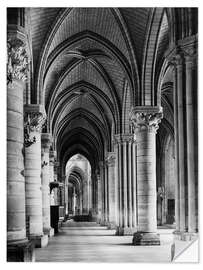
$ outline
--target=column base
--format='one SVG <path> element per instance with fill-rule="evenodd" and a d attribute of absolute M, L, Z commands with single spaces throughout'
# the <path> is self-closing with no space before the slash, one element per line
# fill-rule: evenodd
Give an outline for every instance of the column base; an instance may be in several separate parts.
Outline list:
<path fill-rule="evenodd" d="M 101 218 L 99 217 L 97 217 L 97 221 L 95 221 L 99 224 L 101 224 Z"/>
<path fill-rule="evenodd" d="M 30 238 L 32 240 L 35 242 L 35 247 L 38 248 L 46 247 L 48 244 L 48 235 L 40 235 L 42 236 L 35 235 L 31 235 Z"/>
<path fill-rule="evenodd" d="M 133 227 L 129 228 L 131 227 L 118 227 L 117 226 L 115 235 L 120 236 L 129 235 L 133 235 L 136 231 L 137 233 L 137 229 L 135 228 L 131 228 Z"/>
<path fill-rule="evenodd" d="M 174 240 L 188 241 L 192 241 L 198 238 L 198 233 L 196 232 L 187 232 L 175 231 L 173 232 L 174 236 Z"/>
<path fill-rule="evenodd" d="M 34 241 L 28 240 L 24 241 L 18 241 L 9 243 L 8 241 L 7 246 L 7 262 L 35 262 L 35 253 L 34 248 L 35 250 L 35 245 Z"/>
<path fill-rule="evenodd" d="M 101 220 L 100 225 L 103 226 L 108 226 L 108 222 L 106 221 Z"/>
<path fill-rule="evenodd" d="M 116 229 L 117 227 L 115 223 L 116 222 L 108 222 L 107 229 Z"/>
<path fill-rule="evenodd" d="M 54 229 L 50 227 L 51 228 L 44 228 L 43 231 L 44 235 L 48 235 L 48 237 L 50 237 L 54 236 Z"/>
<path fill-rule="evenodd" d="M 134 244 L 132 245 L 149 246 L 156 245 L 160 245 L 160 235 L 156 233 L 137 232 L 135 234 L 134 232 L 132 243 Z"/>

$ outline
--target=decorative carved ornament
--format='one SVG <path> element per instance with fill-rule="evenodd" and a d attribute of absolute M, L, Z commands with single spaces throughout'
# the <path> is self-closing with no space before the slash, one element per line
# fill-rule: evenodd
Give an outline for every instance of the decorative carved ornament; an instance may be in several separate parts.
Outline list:
<path fill-rule="evenodd" d="M 48 162 L 44 161 L 43 161 L 41 165 L 42 168 L 48 165 Z"/>
<path fill-rule="evenodd" d="M 106 158 L 106 162 L 107 166 L 115 166 L 115 159 L 116 161 L 115 153 L 113 152 L 109 152 Z"/>
<path fill-rule="evenodd" d="M 45 123 L 45 114 L 41 112 L 27 112 L 25 113 L 24 122 L 24 141 L 25 147 L 28 147 L 35 143 L 36 143 L 36 137 L 34 136 L 31 137 L 30 134 L 32 132 L 40 132 L 44 123 Z"/>
<path fill-rule="evenodd" d="M 50 150 L 49 153 L 49 162 L 51 166 L 55 166 L 54 165 L 56 158 L 56 151 L 52 150 Z"/>
<path fill-rule="evenodd" d="M 130 121 L 132 122 L 135 133 L 136 132 L 144 130 L 155 132 L 158 130 L 159 124 L 161 121 L 161 120 L 163 117 L 162 107 L 153 107 L 149 108 L 141 107 L 142 108 L 137 107 L 139 108 L 134 108 L 131 112 L 130 117 Z"/>
<path fill-rule="evenodd" d="M 176 67 L 182 67 L 184 63 L 191 63 L 189 64 L 193 67 L 197 66 L 198 56 L 198 47 L 197 38 L 194 36 L 190 37 L 192 38 L 187 38 L 184 40 L 180 40 L 177 45 L 170 49 L 166 52 L 165 56 L 168 61 L 168 63 Z"/>
<path fill-rule="evenodd" d="M 118 134 L 114 136 L 114 143 L 118 143 L 116 144 L 123 143 L 133 143 L 134 141 L 134 135 L 132 134 Z"/>
<path fill-rule="evenodd" d="M 49 150 L 50 147 L 52 142 L 52 138 L 50 134 L 48 133 L 42 133 L 41 136 L 41 140 L 42 148 Z"/>
<path fill-rule="evenodd" d="M 7 40 L 7 85 L 13 82 L 13 79 L 17 79 L 19 80 L 26 81 L 29 68 L 28 67 L 28 57 L 25 45 L 20 39 L 10 40 L 11 39 Z"/>
<path fill-rule="evenodd" d="M 27 113 L 25 117 L 25 122 L 28 127 L 29 127 L 30 131 L 35 131 L 40 132 L 42 129 L 44 122 L 45 124 L 45 119 L 46 119 L 44 114 L 40 112 L 30 112 L 32 113 Z"/>

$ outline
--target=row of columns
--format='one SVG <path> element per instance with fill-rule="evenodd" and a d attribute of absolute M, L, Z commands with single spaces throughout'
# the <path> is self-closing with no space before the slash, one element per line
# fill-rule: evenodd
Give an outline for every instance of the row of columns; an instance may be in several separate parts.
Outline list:
<path fill-rule="evenodd" d="M 136 203 L 135 192 L 136 177 L 134 165 L 135 159 L 135 146 L 132 134 L 120 134 L 115 136 L 115 150 L 117 158 L 116 163 L 116 173 L 118 180 L 118 220 L 117 235 L 124 235 L 131 234 L 136 231 L 136 215 L 135 210 L 136 212 L 135 203 Z"/>
<path fill-rule="evenodd" d="M 157 234 L 156 201 L 156 133 L 159 124 L 163 116 L 161 107 L 156 107 L 147 106 L 143 107 L 136 107 L 131 110 L 130 119 L 134 129 L 134 134 L 117 134 L 115 137 L 115 152 L 108 152 L 104 163 L 100 162 L 100 173 L 97 178 L 98 184 L 98 213 L 101 208 L 101 224 L 106 225 L 110 228 L 116 228 L 116 235 L 130 235 L 134 234 L 133 241 L 134 245 L 160 245 L 159 235 Z"/>
<path fill-rule="evenodd" d="M 24 154 L 24 112 L 23 108 L 24 102 L 24 91 L 26 86 L 25 82 L 27 78 L 28 66 L 28 55 L 26 49 L 26 36 L 24 32 L 12 31 L 8 32 L 7 51 L 7 261 L 34 261 L 34 246 L 32 242 L 28 240 L 26 230 L 26 208 L 25 185 Z"/>
<path fill-rule="evenodd" d="M 51 140 L 50 135 L 41 133 L 45 118 L 45 113 L 44 108 L 40 105 L 27 105 L 23 106 L 23 95 L 25 84 L 21 78 L 13 76 L 11 81 L 7 85 L 8 96 L 7 117 L 7 141 L 8 145 L 7 158 L 7 190 L 8 194 L 7 215 L 7 224 L 8 230 L 7 234 L 8 250 L 8 260 L 17 260 L 13 256 L 19 255 L 15 250 L 22 249 L 21 255 L 17 259 L 18 260 L 27 261 L 33 260 L 33 243 L 37 246 L 45 246 L 48 241 L 48 237 L 53 234 L 50 223 L 50 190 L 49 185 L 50 181 L 54 181 L 54 178 L 50 179 L 50 176 L 54 177 L 53 170 L 53 164 L 50 163 L 50 149 Z M 19 53 L 19 46 L 12 49 Z M 29 227 L 29 233 L 26 229 L 26 226 Z"/>
<path fill-rule="evenodd" d="M 131 234 L 135 231 L 133 240 L 134 244 L 160 244 L 159 237 L 156 232 L 156 150 L 155 144 L 158 125 L 162 117 L 162 110 L 158 107 L 145 106 L 143 107 L 136 107 L 131 111 L 130 120 L 134 128 L 134 134 L 119 134 L 115 136 L 115 153 L 108 153 L 105 164 L 100 163 L 100 173 L 97 177 L 98 197 L 98 212 L 102 221 L 111 227 L 117 227 L 117 234 Z M 23 94 L 25 86 L 24 80 L 25 67 L 21 73 L 12 72 L 12 64 L 9 72 L 7 103 L 7 139 L 8 143 L 7 158 L 8 175 L 7 180 L 8 216 L 7 221 L 8 231 L 7 238 L 9 247 L 20 244 L 29 245 L 26 233 L 26 216 L 30 217 L 30 238 L 36 240 L 40 246 L 47 244 L 47 234 L 50 230 L 49 191 L 50 174 L 53 182 L 56 176 L 53 165 L 50 161 L 49 152 L 50 140 L 49 135 L 40 133 L 45 119 L 45 113 L 43 107 L 39 105 L 26 105 L 23 111 Z M 195 133 L 197 120 L 196 118 L 194 89 L 196 89 L 197 74 L 195 62 L 197 56 L 193 53 L 187 54 L 183 53 L 175 54 L 174 81 L 174 105 L 175 125 L 176 159 L 178 179 L 176 185 L 176 222 L 177 232 L 184 236 L 184 232 L 193 233 L 197 232 L 197 181 L 197 172 L 196 137 Z M 13 40 L 10 44 L 16 55 L 23 52 L 23 41 L 19 40 L 17 46 Z M 88 194 L 92 194 L 91 188 L 87 189 Z M 22 130 L 25 122 L 25 132 Z M 26 116 L 23 120 L 24 112 Z"/>
<path fill-rule="evenodd" d="M 177 179 L 175 191 L 176 191 L 175 196 L 176 236 L 181 239 L 191 239 L 198 230 L 198 224 L 197 220 L 198 212 L 198 201 L 197 197 L 198 191 L 197 171 L 198 157 L 197 117 L 197 56 L 196 51 L 197 41 L 195 35 L 181 44 L 177 54 L 177 50 L 173 51 L 168 56 L 169 61 L 173 64 L 174 84 L 174 107 L 175 153 L 176 169 Z"/>

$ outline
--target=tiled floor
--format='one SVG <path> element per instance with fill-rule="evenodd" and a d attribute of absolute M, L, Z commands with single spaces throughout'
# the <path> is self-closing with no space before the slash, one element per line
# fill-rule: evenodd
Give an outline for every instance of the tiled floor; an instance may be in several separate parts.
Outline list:
<path fill-rule="evenodd" d="M 109 230 L 105 227 L 100 227 L 97 223 L 77 222 L 68 221 L 60 230 L 58 234 L 50 239 L 48 246 L 40 249 L 36 249 L 36 261 L 41 262 L 120 262 L 170 262 L 171 254 L 172 233 L 173 229 L 158 229 L 161 236 L 161 246 L 132 246 L 132 236 L 115 236 L 115 230 Z"/>

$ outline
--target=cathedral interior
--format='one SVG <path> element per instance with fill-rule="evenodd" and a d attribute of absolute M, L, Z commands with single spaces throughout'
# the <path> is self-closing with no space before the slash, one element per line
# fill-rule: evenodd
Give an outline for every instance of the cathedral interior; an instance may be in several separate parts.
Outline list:
<path fill-rule="evenodd" d="M 81 234 L 88 231 L 90 240 L 99 247 L 98 241 L 115 241 L 122 251 L 121 260 L 137 254 L 148 254 L 149 260 L 157 259 L 152 250 L 160 252 L 160 259 L 164 260 L 161 252 L 164 248 L 162 232 L 168 229 L 171 239 L 169 251 L 175 253 L 179 243 L 189 243 L 198 237 L 198 101 L 197 83 L 198 15 L 198 8 L 65 8 L 9 8 L 7 10 L 7 261 L 24 262 L 57 260 L 54 256 L 55 252 L 62 252 L 66 243 L 70 246 L 66 253 L 68 257 L 60 257 L 62 261 L 74 260 L 72 249 L 81 247 L 82 243 L 78 242 L 76 247 L 71 242 L 77 237 L 83 239 Z M 93 231 L 101 233 L 101 237 L 93 238 Z M 102 257 L 103 247 L 95 256 Z M 88 262 L 88 255 L 83 255 Z"/>

